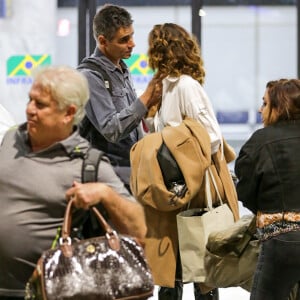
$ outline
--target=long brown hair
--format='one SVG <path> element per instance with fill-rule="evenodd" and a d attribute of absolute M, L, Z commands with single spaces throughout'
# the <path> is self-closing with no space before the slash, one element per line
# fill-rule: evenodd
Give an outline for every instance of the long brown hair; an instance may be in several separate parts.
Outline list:
<path fill-rule="evenodd" d="M 266 86 L 269 97 L 269 112 L 267 118 L 267 123 L 270 124 L 275 123 L 281 120 L 293 120 L 300 119 L 300 79 L 280 79 L 273 81 L 269 81 Z"/>

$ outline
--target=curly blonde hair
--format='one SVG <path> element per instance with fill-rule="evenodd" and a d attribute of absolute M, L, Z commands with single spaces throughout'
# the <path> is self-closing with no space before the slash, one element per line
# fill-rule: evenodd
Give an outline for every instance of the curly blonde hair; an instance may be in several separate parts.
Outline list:
<path fill-rule="evenodd" d="M 155 24 L 149 35 L 148 39 L 149 47 L 148 52 L 150 68 L 157 72 L 156 76 L 163 77 L 169 75 L 174 77 L 178 77 L 183 74 L 189 75 L 201 84 L 204 84 L 205 73 L 199 45 L 195 36 L 191 35 L 182 27 L 176 24 L 171 23 Z"/>

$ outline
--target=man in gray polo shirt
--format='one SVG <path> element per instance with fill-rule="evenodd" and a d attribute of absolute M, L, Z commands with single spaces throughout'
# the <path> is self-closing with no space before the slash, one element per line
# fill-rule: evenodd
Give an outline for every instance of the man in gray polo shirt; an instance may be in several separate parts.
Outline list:
<path fill-rule="evenodd" d="M 86 209 L 90 206 L 100 203 L 105 210 L 112 224 L 119 232 L 143 238 L 146 232 L 146 227 L 142 207 L 134 200 L 115 173 L 108 160 L 103 159 L 100 163 L 98 173 L 98 182 L 94 182 L 82 184 L 82 166 L 83 158 L 90 146 L 87 140 L 80 136 L 76 127 L 83 115 L 84 106 L 89 96 L 89 90 L 86 78 L 76 70 L 66 67 L 49 67 L 37 73 L 29 93 L 29 99 L 26 110 L 27 122 L 7 132 L 0 147 L 0 300 L 10 300 L 24 299 L 24 291 L 26 283 L 33 271 L 36 263 L 42 252 L 50 248 L 55 237 L 58 229 L 62 224 L 67 199 L 73 198 L 78 208 Z M 84 210 L 78 209 L 75 213 L 73 225 L 77 226 L 85 214 Z"/>

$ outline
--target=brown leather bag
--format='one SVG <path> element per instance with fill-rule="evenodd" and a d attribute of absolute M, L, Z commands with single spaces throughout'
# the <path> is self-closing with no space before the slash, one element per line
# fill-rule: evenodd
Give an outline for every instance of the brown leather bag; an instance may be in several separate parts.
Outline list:
<path fill-rule="evenodd" d="M 57 299 L 62 300 L 66 299 L 70 300 L 74 299 L 78 300 L 107 299 L 147 299 L 153 295 L 154 286 L 151 273 L 144 256 L 143 248 L 135 238 L 128 236 L 117 234 L 105 220 L 99 211 L 94 207 L 91 208 L 106 233 L 105 236 L 91 238 L 74 242 L 70 239 L 72 200 L 68 204 L 65 213 L 64 221 L 59 246 L 55 249 L 51 249 L 44 252 L 38 262 L 36 268 L 27 285 L 25 299 L 37 299 L 52 300 Z"/>

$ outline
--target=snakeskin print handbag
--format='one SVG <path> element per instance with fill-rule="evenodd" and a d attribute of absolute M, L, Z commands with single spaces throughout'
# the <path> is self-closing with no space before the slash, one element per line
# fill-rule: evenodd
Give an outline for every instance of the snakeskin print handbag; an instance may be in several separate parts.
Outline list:
<path fill-rule="evenodd" d="M 105 236 L 96 237 L 74 242 L 70 239 L 72 199 L 68 204 L 65 213 L 64 221 L 59 246 L 55 249 L 48 250 L 43 253 L 26 287 L 26 294 L 25 299 L 62 300 L 66 299 L 70 300 L 115 299 L 147 299 L 153 295 L 154 286 L 153 279 L 144 255 L 143 248 L 135 238 L 129 236 L 117 234 L 105 220 L 101 214 L 95 207 L 91 208 L 106 233 Z"/>

